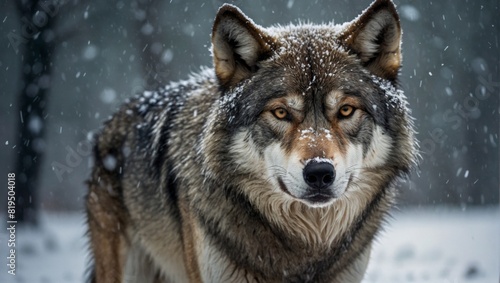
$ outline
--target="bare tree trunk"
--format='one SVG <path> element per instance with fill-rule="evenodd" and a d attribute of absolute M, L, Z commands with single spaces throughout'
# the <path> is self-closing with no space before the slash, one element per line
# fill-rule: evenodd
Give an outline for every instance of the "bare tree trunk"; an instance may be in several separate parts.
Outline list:
<path fill-rule="evenodd" d="M 19 0 L 16 6 L 22 23 L 23 39 L 23 44 L 19 46 L 22 54 L 22 84 L 18 99 L 19 113 L 18 133 L 16 146 L 17 152 L 15 168 L 16 178 L 16 220 L 21 223 L 37 225 L 37 190 L 39 186 L 40 172 L 45 146 L 45 120 L 47 116 L 46 106 L 51 77 L 52 63 L 52 58 L 54 50 L 52 26 L 54 21 L 53 15 L 43 9 L 42 5 L 47 5 L 47 1 L 25 1 Z"/>

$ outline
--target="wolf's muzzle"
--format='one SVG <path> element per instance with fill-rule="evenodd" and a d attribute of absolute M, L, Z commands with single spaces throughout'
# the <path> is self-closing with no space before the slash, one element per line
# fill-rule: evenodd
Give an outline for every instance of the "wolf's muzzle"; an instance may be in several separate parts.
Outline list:
<path fill-rule="evenodd" d="M 300 197 L 313 203 L 324 203 L 329 202 L 333 198 L 335 198 L 335 195 L 331 187 L 333 185 L 336 175 L 334 166 L 328 162 L 320 162 L 312 161 L 305 166 L 303 170 L 303 177 L 308 187 L 305 194 Z"/>
<path fill-rule="evenodd" d="M 324 189 L 332 185 L 335 179 L 335 168 L 331 163 L 327 162 L 316 162 L 312 161 L 305 166 L 303 170 L 303 177 L 307 185 L 308 185 L 313 189 L 319 190 Z"/>

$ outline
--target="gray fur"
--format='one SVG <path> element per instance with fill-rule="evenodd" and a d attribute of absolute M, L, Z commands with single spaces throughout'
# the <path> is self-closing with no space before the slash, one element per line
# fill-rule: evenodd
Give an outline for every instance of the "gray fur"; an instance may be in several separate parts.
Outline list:
<path fill-rule="evenodd" d="M 105 278 L 125 282 L 127 278 L 147 278 L 152 282 L 359 282 L 363 276 L 372 242 L 386 213 L 394 202 L 395 182 L 409 171 L 416 158 L 416 150 L 412 120 L 392 71 L 381 60 L 373 64 L 373 45 L 369 55 L 358 53 L 362 42 L 348 42 L 347 31 L 354 33 L 352 26 L 312 25 L 287 26 L 263 29 L 253 24 L 235 7 L 226 4 L 220 11 L 214 27 L 214 69 L 205 69 L 187 80 L 137 96 L 126 103 L 105 125 L 96 139 L 94 172 L 89 182 L 90 190 L 87 202 L 92 249 L 96 266 L 95 282 L 105 282 Z M 350 200 L 342 196 L 323 207 L 313 207 L 279 191 L 269 178 L 262 175 L 258 164 L 250 164 L 237 155 L 246 148 L 255 160 L 263 160 L 268 148 L 278 143 L 285 154 L 296 152 L 296 144 L 301 137 L 291 139 L 287 124 L 281 121 L 272 122 L 267 113 L 270 102 L 295 94 L 305 107 L 291 121 L 299 130 L 310 129 L 319 137 L 318 129 L 340 129 L 345 138 L 338 142 L 337 156 L 347 155 L 347 149 L 361 144 L 363 158 L 368 158 L 380 146 L 388 147 L 387 156 L 374 163 L 373 168 L 364 168 L 359 176 L 346 180 Z M 325 98 L 335 91 L 359 104 L 355 118 L 344 120 L 333 110 L 325 110 Z M 388 40 L 401 40 L 395 35 L 399 22 L 392 1 L 378 0 L 367 10 L 366 15 L 382 15 L 391 28 Z M 110 252 L 102 251 L 108 237 L 113 247 Z M 312 148 L 308 153 L 321 157 L 321 150 Z M 391 142 L 383 145 L 374 144 L 375 138 Z M 400 43 L 392 42 L 385 45 L 392 48 Z M 351 202 L 362 203 L 362 207 L 353 207 Z"/>

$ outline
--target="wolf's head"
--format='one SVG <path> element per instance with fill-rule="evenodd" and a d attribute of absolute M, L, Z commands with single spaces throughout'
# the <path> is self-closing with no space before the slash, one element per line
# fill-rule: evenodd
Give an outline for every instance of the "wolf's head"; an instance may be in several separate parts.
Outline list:
<path fill-rule="evenodd" d="M 212 40 L 213 59 L 221 95 L 206 133 L 205 145 L 209 156 L 205 158 L 210 172 L 215 175 L 223 173 L 228 177 L 253 185 L 249 193 L 256 200 L 265 195 L 291 202 L 298 201 L 310 207 L 326 207 L 340 198 L 356 198 L 356 193 L 376 195 L 376 191 L 389 186 L 397 176 L 408 171 L 415 157 L 412 123 L 403 93 L 397 86 L 397 78 L 401 63 L 401 30 L 398 15 L 391 1 L 377 0 L 361 15 L 351 22 L 341 25 L 317 25 L 307 24 L 282 26 L 265 29 L 255 24 L 233 5 L 225 5 L 220 8 L 213 27 Z M 368 189 L 362 184 L 370 184 Z"/>

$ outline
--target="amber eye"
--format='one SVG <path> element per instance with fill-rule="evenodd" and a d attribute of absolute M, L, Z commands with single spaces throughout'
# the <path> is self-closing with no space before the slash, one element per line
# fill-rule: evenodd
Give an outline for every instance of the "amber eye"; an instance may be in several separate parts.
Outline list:
<path fill-rule="evenodd" d="M 289 114 L 287 110 L 283 108 L 278 108 L 273 110 L 273 115 L 278 119 L 282 120 L 287 118 L 288 116 L 289 118 Z"/>
<path fill-rule="evenodd" d="M 350 116 L 354 113 L 355 109 L 353 106 L 347 105 L 345 105 L 341 107 L 339 112 L 341 117 L 344 118 L 346 118 Z"/>

